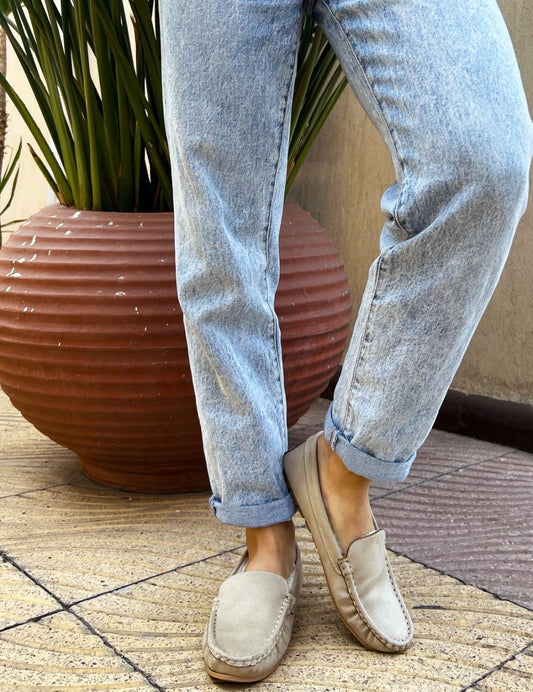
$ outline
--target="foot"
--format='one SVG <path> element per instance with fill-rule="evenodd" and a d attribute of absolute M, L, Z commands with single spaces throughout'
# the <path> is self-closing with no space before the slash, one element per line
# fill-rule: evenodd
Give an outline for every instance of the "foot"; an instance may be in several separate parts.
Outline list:
<path fill-rule="evenodd" d="M 214 601 L 210 617 L 203 637 L 203 655 L 207 671 L 215 679 L 245 683 L 250 683 L 263 679 L 276 669 L 288 646 L 292 631 L 295 609 L 302 581 L 302 567 L 301 558 L 298 553 L 290 581 L 271 571 L 242 571 L 248 560 L 248 554 L 244 555 L 231 576 L 222 584 Z"/>
<path fill-rule="evenodd" d="M 249 558 L 246 571 L 256 571 L 261 570 L 275 573 L 287 579 L 293 571 L 296 557 L 296 546 L 294 525 L 292 521 L 288 521 L 261 528 L 248 528 L 245 532 Z"/>
<path fill-rule="evenodd" d="M 322 495 L 329 519 L 342 551 L 346 555 L 349 547 L 354 540 L 374 531 L 375 527 L 370 506 L 369 495 L 370 480 L 348 470 L 340 458 L 331 448 L 325 437 L 321 435 L 318 439 L 317 449 L 319 476 Z"/>
<path fill-rule="evenodd" d="M 322 433 L 317 433 L 284 456 L 284 470 L 291 491 L 311 533 L 319 554 L 331 596 L 343 622 L 358 640 L 369 649 L 387 652 L 402 652 L 410 645 L 413 635 L 413 626 L 397 585 L 387 556 L 384 530 L 376 530 L 370 510 L 368 496 L 368 481 L 347 471 L 333 455 L 327 444 L 320 443 L 321 464 L 318 459 L 319 439 Z"/>

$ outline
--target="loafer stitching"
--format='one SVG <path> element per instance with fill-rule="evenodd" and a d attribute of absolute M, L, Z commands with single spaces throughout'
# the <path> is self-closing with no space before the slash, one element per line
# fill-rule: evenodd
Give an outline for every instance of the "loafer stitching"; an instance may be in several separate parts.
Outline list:
<path fill-rule="evenodd" d="M 402 597 L 397 587 L 390 563 L 387 556 L 385 556 L 387 571 L 389 577 L 389 581 L 392 587 L 398 603 L 401 609 L 407 629 L 407 640 L 410 641 L 412 634 L 412 625 L 409 614 Z"/>
<path fill-rule="evenodd" d="M 351 599 L 357 614 L 377 639 L 389 648 L 400 651 L 408 645 L 395 644 L 388 640 L 376 630 L 374 626 L 370 623 L 359 605 L 359 600 L 352 567 L 348 560 L 345 558 L 339 561 L 339 565 L 342 572 L 348 593 Z M 391 568 L 387 559 L 387 573 L 397 601 L 400 606 L 407 627 L 408 637 L 411 631 L 409 619 L 406 615 L 406 609 L 401 598 L 400 598 L 393 579 L 391 579 Z"/>
<path fill-rule="evenodd" d="M 273 650 L 284 632 L 284 622 L 278 629 L 278 624 L 283 617 L 284 621 L 290 615 L 294 612 L 294 606 L 296 599 L 290 592 L 285 598 L 280 608 L 278 615 L 271 632 L 266 639 L 267 647 L 257 654 L 246 658 L 234 658 L 225 654 L 209 640 L 211 639 L 211 626 L 208 638 L 208 646 L 214 657 L 230 665 L 241 667 L 251 666 L 256 664 L 267 657 Z M 214 600 L 212 616 L 213 632 L 216 632 L 216 622 L 218 611 L 219 598 Z M 268 642 L 272 639 L 272 643 L 268 647 Z M 273 638 L 275 634 L 277 628 L 278 630 L 277 635 Z"/>

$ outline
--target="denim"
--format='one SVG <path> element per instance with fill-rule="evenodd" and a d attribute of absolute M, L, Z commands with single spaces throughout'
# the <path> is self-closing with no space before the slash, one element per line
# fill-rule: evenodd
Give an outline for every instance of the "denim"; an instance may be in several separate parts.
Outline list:
<path fill-rule="evenodd" d="M 286 411 L 279 326 L 273 304 L 279 277 L 278 237 L 283 206 L 292 95 L 302 13 L 310 11 L 327 35 L 359 101 L 385 141 L 393 160 L 396 180 L 382 195 L 384 221 L 379 254 L 372 265 L 338 386 L 324 424 L 324 433 L 349 470 L 369 478 L 390 481 L 403 480 L 429 431 L 473 333 L 500 277 L 519 220 L 525 209 L 532 147 L 532 126 L 514 52 L 502 17 L 495 0 L 160 0 L 165 119 L 174 185 L 177 283 L 212 490 L 211 507 L 221 522 L 254 528 L 288 520 L 296 511 L 282 473 L 282 459 L 287 447 Z"/>

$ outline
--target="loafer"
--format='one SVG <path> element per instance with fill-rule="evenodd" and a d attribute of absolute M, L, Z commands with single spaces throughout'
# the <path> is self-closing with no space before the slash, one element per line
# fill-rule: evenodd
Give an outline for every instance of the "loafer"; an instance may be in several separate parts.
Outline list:
<path fill-rule="evenodd" d="M 359 642 L 369 649 L 386 652 L 400 652 L 408 647 L 413 637 L 413 625 L 395 580 L 385 547 L 385 532 L 377 528 L 374 532 L 353 541 L 344 555 L 333 531 L 321 493 L 318 469 L 317 444 L 320 432 L 285 455 L 284 470 L 292 495 L 302 514 L 312 535 L 322 563 L 331 597 L 342 620 Z"/>
<path fill-rule="evenodd" d="M 302 581 L 302 566 L 300 553 L 297 546 L 297 555 L 293 571 L 288 580 L 275 573 L 264 571 L 244 571 L 249 558 L 246 552 L 234 573 L 222 584 L 215 599 L 203 639 L 203 654 L 207 672 L 215 679 L 237 682 L 254 682 L 265 678 L 277 668 L 289 644 L 293 627 L 295 608 Z"/>

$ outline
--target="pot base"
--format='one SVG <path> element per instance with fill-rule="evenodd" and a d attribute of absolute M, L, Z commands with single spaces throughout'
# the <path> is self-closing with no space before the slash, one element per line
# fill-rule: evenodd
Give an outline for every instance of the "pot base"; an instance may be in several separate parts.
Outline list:
<path fill-rule="evenodd" d="M 186 468 L 181 462 L 165 465 L 159 463 L 152 465 L 148 469 L 144 464 L 137 468 L 128 467 L 122 462 L 112 465 L 104 461 L 80 456 L 82 470 L 89 479 L 103 486 L 129 492 L 165 494 L 208 491 L 210 487 L 204 457 L 190 460 L 190 468 Z"/>

